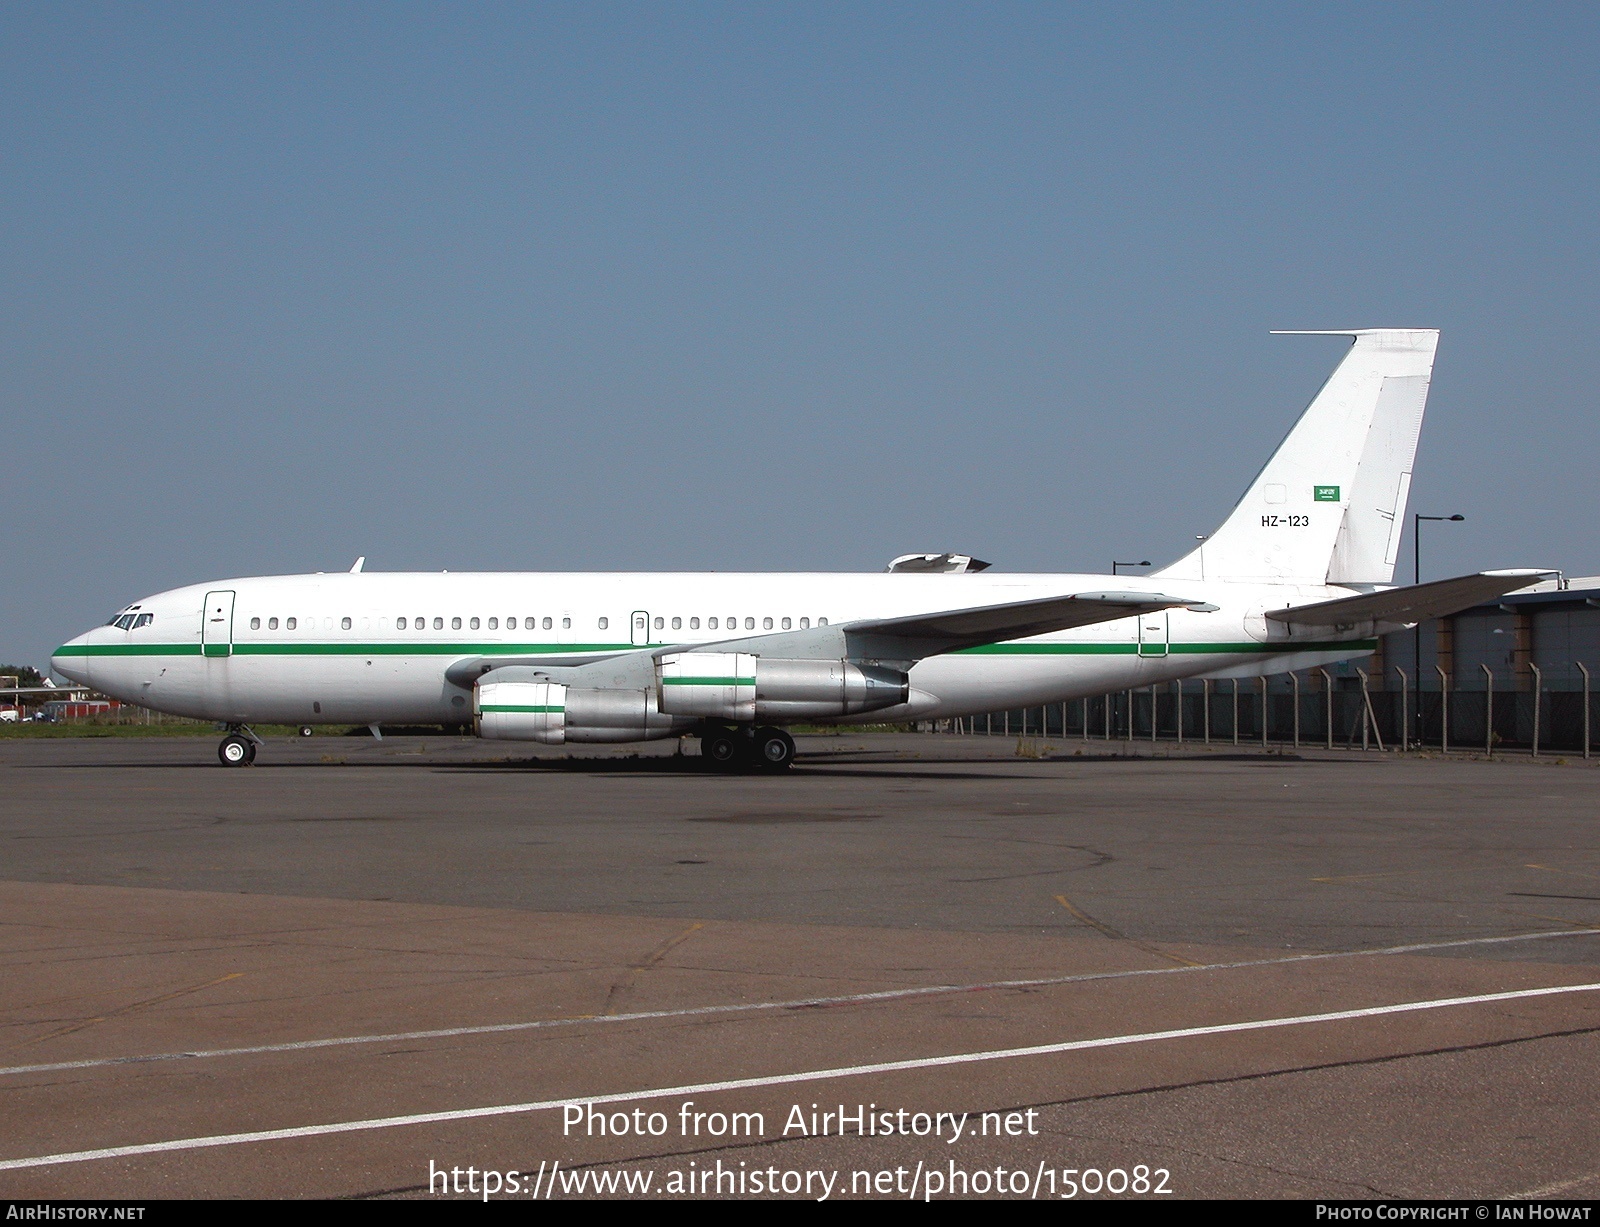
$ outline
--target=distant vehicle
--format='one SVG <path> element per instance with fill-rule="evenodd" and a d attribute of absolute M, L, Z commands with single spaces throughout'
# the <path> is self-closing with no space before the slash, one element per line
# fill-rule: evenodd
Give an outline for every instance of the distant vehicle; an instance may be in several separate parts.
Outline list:
<path fill-rule="evenodd" d="M 19 722 L 22 717 L 18 709 L 13 707 L 4 707 L 0 709 L 0 722 Z"/>
<path fill-rule="evenodd" d="M 248 722 L 473 725 L 481 737 L 546 743 L 628 742 L 697 734 L 707 766 L 787 768 L 795 747 L 783 725 L 921 720 L 1016 708 L 1199 677 L 1250 677 L 1303 669 L 1372 653 L 1379 635 L 1488 600 L 1537 580 L 1544 570 L 1493 571 L 1410 587 L 1390 587 L 1439 333 L 1431 329 L 1365 329 L 1325 333 L 1353 338 L 1352 348 L 1219 528 L 1186 556 L 1147 576 L 1000 574 L 964 554 L 902 555 L 882 574 L 362 573 L 363 558 L 348 573 L 226 579 L 149 596 L 55 651 L 54 673 L 138 706 L 228 724 L 218 755 L 228 766 L 251 763 L 259 743 Z M 731 515 L 762 507 L 759 491 L 740 488 L 750 471 L 708 438 L 702 480 L 728 484 Z M 667 541 L 674 524 L 666 507 L 659 528 Z"/>

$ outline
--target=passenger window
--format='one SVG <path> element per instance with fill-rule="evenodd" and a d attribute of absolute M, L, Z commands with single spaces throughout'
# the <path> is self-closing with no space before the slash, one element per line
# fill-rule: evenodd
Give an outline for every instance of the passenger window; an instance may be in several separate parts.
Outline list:
<path fill-rule="evenodd" d="M 396 618 L 396 630 L 407 630 L 407 617 L 401 616 Z"/>
<path fill-rule="evenodd" d="M 562 629 L 571 629 L 571 620 L 570 616 L 564 616 L 562 619 Z"/>
<path fill-rule="evenodd" d="M 346 616 L 341 618 L 341 630 L 350 630 L 352 627 L 352 621 L 350 617 Z"/>
<path fill-rule="evenodd" d="M 755 618 L 746 616 L 745 621 L 745 629 L 749 630 L 753 630 L 755 626 Z"/>
<path fill-rule="evenodd" d="M 517 629 L 518 619 L 513 616 L 506 619 L 506 628 L 509 630 L 513 630 Z"/>
<path fill-rule="evenodd" d="M 261 629 L 261 620 L 258 616 L 250 618 L 250 629 L 254 631 Z"/>
<path fill-rule="evenodd" d="M 487 624 L 487 629 L 492 630 L 498 630 L 499 622 L 497 617 L 489 617 Z"/>
<path fill-rule="evenodd" d="M 784 617 L 781 622 L 781 628 L 787 630 L 791 628 L 791 618 L 787 617 Z"/>
<path fill-rule="evenodd" d="M 769 630 L 773 629 L 774 623 L 772 617 L 768 616 L 763 618 L 763 629 Z"/>
<path fill-rule="evenodd" d="M 664 629 L 665 624 L 663 617 L 657 616 L 654 620 L 654 628 L 658 630 Z"/>
<path fill-rule="evenodd" d="M 279 626 L 279 619 L 276 617 L 270 617 L 267 624 L 269 630 L 277 630 Z"/>
<path fill-rule="evenodd" d="M 551 617 L 546 616 L 542 620 L 542 628 L 546 630 L 552 629 L 553 623 Z"/>
<path fill-rule="evenodd" d="M 458 616 L 451 619 L 451 629 L 458 630 L 462 628 L 462 619 Z"/>
<path fill-rule="evenodd" d="M 609 619 L 603 616 L 598 619 L 598 627 L 600 630 L 604 630 L 608 629 L 609 623 Z"/>
<path fill-rule="evenodd" d="M 677 630 L 682 628 L 682 617 L 673 617 L 671 620 L 671 625 L 672 629 Z"/>
<path fill-rule="evenodd" d="M 285 625 L 287 630 L 293 630 L 297 628 L 297 619 L 292 616 L 286 619 Z"/>
<path fill-rule="evenodd" d="M 820 617 L 816 620 L 819 627 L 828 625 L 828 619 L 825 617 Z"/>
<path fill-rule="evenodd" d="M 719 622 L 717 617 L 710 617 L 708 620 L 708 629 L 713 630 L 718 630 Z"/>
<path fill-rule="evenodd" d="M 472 617 L 469 624 L 469 628 L 475 630 L 479 629 L 480 621 L 478 617 Z"/>
<path fill-rule="evenodd" d="M 730 616 L 725 621 L 726 629 L 733 630 L 737 628 L 737 618 Z"/>
<path fill-rule="evenodd" d="M 799 619 L 799 629 L 809 629 L 810 625 L 810 621 L 809 617 L 803 617 Z"/>
<path fill-rule="evenodd" d="M 413 620 L 413 625 L 415 630 L 421 631 L 426 628 L 426 621 L 424 617 L 420 616 L 416 616 Z"/>
<path fill-rule="evenodd" d="M 697 617 L 691 617 L 689 621 L 690 629 L 697 630 L 700 628 L 700 619 Z"/>
<path fill-rule="evenodd" d="M 442 630 L 444 625 L 442 617 L 435 617 L 432 624 L 434 630 Z"/>

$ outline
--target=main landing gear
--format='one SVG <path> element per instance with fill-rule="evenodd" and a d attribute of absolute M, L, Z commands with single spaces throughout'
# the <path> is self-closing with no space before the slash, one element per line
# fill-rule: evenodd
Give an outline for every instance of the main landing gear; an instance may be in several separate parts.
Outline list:
<path fill-rule="evenodd" d="M 229 724 L 229 734 L 220 743 L 218 749 L 218 758 L 224 766 L 234 767 L 247 766 L 253 764 L 260 741 L 252 731 L 245 726 L 237 724 Z"/>
<path fill-rule="evenodd" d="M 701 737 L 702 757 L 712 769 L 729 772 L 746 770 L 783 771 L 791 766 L 795 756 L 795 743 L 788 733 L 779 728 L 735 729 L 714 727 L 706 730 Z"/>

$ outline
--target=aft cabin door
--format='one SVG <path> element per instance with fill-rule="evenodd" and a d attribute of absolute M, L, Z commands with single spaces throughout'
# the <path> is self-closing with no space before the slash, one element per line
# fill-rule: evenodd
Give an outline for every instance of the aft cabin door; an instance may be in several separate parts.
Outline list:
<path fill-rule="evenodd" d="M 215 591 L 206 594 L 202 630 L 202 647 L 204 657 L 229 657 L 232 652 L 232 629 L 235 595 L 234 591 Z"/>
<path fill-rule="evenodd" d="M 633 646 L 647 646 L 650 641 L 649 615 L 647 611 L 635 611 L 631 614 L 630 625 L 630 641 Z"/>
<path fill-rule="evenodd" d="M 1138 618 L 1139 627 L 1139 636 L 1137 652 L 1140 657 L 1165 657 L 1169 654 L 1168 623 L 1168 611 L 1162 610 L 1142 615 Z"/>

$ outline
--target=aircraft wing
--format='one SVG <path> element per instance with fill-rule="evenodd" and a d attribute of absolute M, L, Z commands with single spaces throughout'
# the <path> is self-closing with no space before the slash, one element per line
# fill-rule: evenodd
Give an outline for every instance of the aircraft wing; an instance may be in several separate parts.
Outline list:
<path fill-rule="evenodd" d="M 1158 593 L 1098 591 L 884 619 L 862 621 L 698 643 L 654 646 L 587 658 L 474 657 L 456 661 L 445 673 L 457 685 L 469 686 L 490 669 L 528 666 L 546 674 L 583 683 L 618 685 L 637 670 L 654 670 L 656 659 L 667 654 L 735 651 L 793 659 L 840 659 L 909 663 L 942 653 L 1130 617 L 1158 610 L 1183 607 L 1207 613 L 1217 607 L 1194 599 Z"/>
<path fill-rule="evenodd" d="M 1266 612 L 1266 618 L 1291 625 L 1350 626 L 1371 622 L 1413 624 L 1432 617 L 1445 616 L 1526 586 L 1556 572 L 1536 569 L 1512 569 L 1483 572 L 1454 578 Z"/>
<path fill-rule="evenodd" d="M 898 644 L 902 650 L 876 651 L 870 655 L 896 655 L 906 659 L 917 659 L 959 649 L 1030 637 L 1055 631 L 1123 619 L 1149 612 L 1179 607 L 1207 611 L 1217 608 L 1197 600 L 1159 593 L 1101 591 L 974 607 L 952 611 L 849 623 L 840 628 L 849 640 L 869 641 L 883 649 Z"/>

